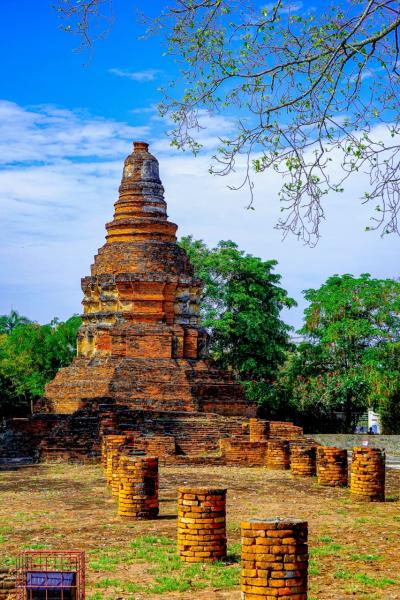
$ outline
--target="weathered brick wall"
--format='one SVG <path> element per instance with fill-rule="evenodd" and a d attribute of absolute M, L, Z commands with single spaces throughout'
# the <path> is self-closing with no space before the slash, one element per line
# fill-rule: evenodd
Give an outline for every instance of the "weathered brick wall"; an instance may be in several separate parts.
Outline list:
<path fill-rule="evenodd" d="M 115 407 L 115 418 L 109 424 L 113 425 L 114 431 L 109 427 L 102 430 L 115 433 L 127 432 L 134 436 L 136 447 L 146 453 L 162 456 L 187 455 L 199 456 L 208 454 L 219 453 L 219 439 L 231 437 L 238 439 L 242 437 L 246 422 L 244 418 L 200 413 L 176 413 L 144 411 L 130 411 L 123 407 Z M 14 419 L 9 422 L 9 430 L 4 444 L 0 446 L 1 456 L 27 456 L 44 461 L 66 461 L 87 462 L 99 460 L 101 444 L 100 434 L 101 413 L 82 412 L 75 415 L 56 415 L 50 414 L 36 415 L 30 419 Z M 11 438 L 13 445 L 7 450 Z"/>
<path fill-rule="evenodd" d="M 29 452 L 32 458 L 37 458 L 45 462 L 59 461 L 82 462 L 91 462 L 105 459 L 104 437 L 110 434 L 118 434 L 129 435 L 133 440 L 134 449 L 143 453 L 157 456 L 169 464 L 175 463 L 187 464 L 187 457 L 198 464 L 227 464 L 247 466 L 262 466 L 266 464 L 266 452 L 268 437 L 264 442 L 250 441 L 250 430 L 249 421 L 243 417 L 233 417 L 210 413 L 153 411 L 132 411 L 123 406 L 104 404 L 105 398 L 98 400 L 97 409 L 80 411 L 74 415 L 37 414 L 30 419 L 17 419 L 10 422 L 9 437 L 19 439 L 12 451 L 20 455 Z M 273 422 L 262 422 L 260 426 L 276 433 Z M 289 423 L 284 426 L 297 432 L 297 428 Z M 270 440 L 280 440 L 275 435 Z M 303 442 L 307 443 L 306 438 L 301 438 Z M 0 454 L 3 449 L 0 442 Z"/>
<path fill-rule="evenodd" d="M 267 442 L 234 441 L 229 439 L 223 439 L 220 443 L 221 456 L 223 463 L 227 465 L 248 466 L 264 466 L 266 461 Z"/>
<path fill-rule="evenodd" d="M 297 426 L 290 422 L 268 421 L 267 424 L 267 437 L 271 438 L 275 437 L 288 440 L 294 440 L 298 438 L 303 436 L 303 427 Z"/>

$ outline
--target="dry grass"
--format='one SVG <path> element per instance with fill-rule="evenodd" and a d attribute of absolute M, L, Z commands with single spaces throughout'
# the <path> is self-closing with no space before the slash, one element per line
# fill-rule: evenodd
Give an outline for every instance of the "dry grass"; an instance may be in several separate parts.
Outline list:
<path fill-rule="evenodd" d="M 88 600 L 172 598 L 198 600 L 239 599 L 237 555 L 239 551 L 240 519 L 249 517 L 278 515 L 302 518 L 309 522 L 310 570 L 310 600 L 400 600 L 400 510 L 399 495 L 400 472 L 388 471 L 387 503 L 355 504 L 350 501 L 348 490 L 325 489 L 317 486 L 313 479 L 292 480 L 290 473 L 229 467 L 162 467 L 160 474 L 160 518 L 154 521 L 122 522 L 116 515 L 115 503 L 106 489 L 100 466 L 57 465 L 33 466 L 0 473 L 0 559 L 2 564 L 12 564 L 19 550 L 31 548 L 50 548 L 85 549 L 88 557 Z M 205 567 L 181 565 L 175 554 L 176 510 L 176 488 L 185 483 L 224 486 L 228 487 L 228 533 L 231 551 L 231 563 Z"/>

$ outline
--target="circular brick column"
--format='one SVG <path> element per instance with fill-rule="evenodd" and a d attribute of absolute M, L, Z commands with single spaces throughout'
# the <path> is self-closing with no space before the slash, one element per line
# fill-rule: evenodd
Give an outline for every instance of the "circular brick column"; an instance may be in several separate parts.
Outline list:
<path fill-rule="evenodd" d="M 278 440 L 269 440 L 267 446 L 266 467 L 270 469 L 281 470 L 285 470 L 290 468 L 290 448 L 288 440 Z"/>
<path fill-rule="evenodd" d="M 351 476 L 351 496 L 354 500 L 363 501 L 385 501 L 385 454 L 384 450 L 378 448 L 364 447 L 354 447 L 352 453 Z"/>
<path fill-rule="evenodd" d="M 111 487 L 113 478 L 113 473 L 115 473 L 116 456 L 119 456 L 121 449 L 126 442 L 126 435 L 122 435 L 110 435 L 106 436 L 105 444 L 106 458 L 106 471 L 105 473 L 106 477 L 107 485 Z"/>
<path fill-rule="evenodd" d="M 317 479 L 319 484 L 325 486 L 347 486 L 348 480 L 348 465 L 347 450 L 334 447 L 327 447 L 319 446 L 317 449 Z"/>
<path fill-rule="evenodd" d="M 298 444 L 291 444 L 290 451 L 291 471 L 292 475 L 301 477 L 308 476 L 314 476 L 316 473 L 316 447 L 314 446 Z"/>
<path fill-rule="evenodd" d="M 241 523 L 242 547 L 241 591 L 243 600 L 270 600 L 275 597 L 290 600 L 307 600 L 308 558 L 308 548 L 307 544 L 308 530 L 307 522 L 295 519 L 268 518 L 264 520 L 260 519 L 252 519 Z"/>
<path fill-rule="evenodd" d="M 100 411 L 99 420 L 99 433 L 101 453 L 101 463 L 104 469 L 106 468 L 106 439 L 109 435 L 113 435 L 118 434 L 118 416 L 115 412 L 111 411 Z"/>
<path fill-rule="evenodd" d="M 132 519 L 149 519 L 157 517 L 159 512 L 158 489 L 158 458 L 146 456 L 129 456 L 121 455 L 119 463 L 119 488 L 118 515 L 125 518 Z"/>
<path fill-rule="evenodd" d="M 226 555 L 226 489 L 216 489 L 205 487 L 179 487 L 178 492 L 178 550 L 181 560 L 188 562 L 212 562 L 224 559 Z"/>

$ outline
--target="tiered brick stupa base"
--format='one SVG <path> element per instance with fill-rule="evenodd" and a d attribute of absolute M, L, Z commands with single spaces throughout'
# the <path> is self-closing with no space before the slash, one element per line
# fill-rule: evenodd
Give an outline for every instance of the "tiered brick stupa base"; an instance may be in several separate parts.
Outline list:
<path fill-rule="evenodd" d="M 176 225 L 167 220 L 166 207 L 156 159 L 149 153 L 147 143 L 135 142 L 133 153 L 126 158 L 113 221 L 107 224 L 106 243 L 99 251 L 91 268 L 91 275 L 82 279 L 84 313 L 82 326 L 78 334 L 78 355 L 70 367 L 62 369 L 46 388 L 46 408 L 51 413 L 71 414 L 96 405 L 100 399 L 135 410 L 155 411 L 204 412 L 232 415 L 251 416 L 256 409 L 245 401 L 242 389 L 229 374 L 212 368 L 206 358 L 207 333 L 199 326 L 199 299 L 202 282 L 196 278 L 186 253 L 176 242 Z"/>

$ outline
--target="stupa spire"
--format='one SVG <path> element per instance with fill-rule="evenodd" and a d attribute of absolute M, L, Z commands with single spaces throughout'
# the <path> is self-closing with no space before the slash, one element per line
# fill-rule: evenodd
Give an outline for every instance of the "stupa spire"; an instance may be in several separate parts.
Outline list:
<path fill-rule="evenodd" d="M 133 145 L 133 152 L 125 159 L 121 183 L 119 189 L 119 198 L 115 204 L 114 220 L 106 224 L 107 234 L 107 243 L 128 242 L 134 240 L 155 240 L 176 242 L 176 225 L 167 221 L 166 204 L 164 197 L 164 191 L 159 174 L 159 165 L 157 160 L 148 150 L 148 143 L 136 140 Z"/>

